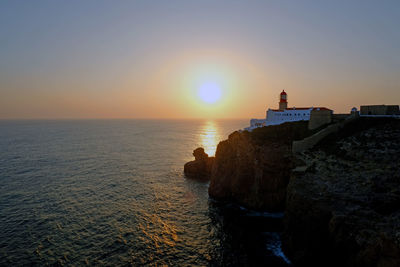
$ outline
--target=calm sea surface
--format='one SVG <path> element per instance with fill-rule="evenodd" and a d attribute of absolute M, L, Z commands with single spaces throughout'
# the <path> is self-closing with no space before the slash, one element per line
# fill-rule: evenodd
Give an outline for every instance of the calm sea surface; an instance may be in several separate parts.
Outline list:
<path fill-rule="evenodd" d="M 272 215 L 250 211 L 234 206 L 226 206 L 209 199 L 207 189 L 209 184 L 183 178 L 183 164 L 192 159 L 192 150 L 201 145 L 213 156 L 217 143 L 233 131 L 247 126 L 248 120 L 203 121 L 131 120 L 85 120 L 33 121 L 0 121 L 0 266 L 25 265 L 169 265 L 174 266 L 197 265 L 256 265 L 287 266 L 286 262 L 280 251 L 279 227 Z"/>

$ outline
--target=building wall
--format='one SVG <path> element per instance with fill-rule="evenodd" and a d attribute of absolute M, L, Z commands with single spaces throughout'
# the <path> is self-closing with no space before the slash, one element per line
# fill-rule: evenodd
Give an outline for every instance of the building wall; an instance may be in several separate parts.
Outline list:
<path fill-rule="evenodd" d="M 310 119 L 310 113 L 311 109 L 300 109 L 296 110 L 296 109 L 292 110 L 276 111 L 270 109 L 267 111 L 266 118 L 266 125 L 276 125 L 281 124 L 285 122 L 291 122 L 296 121 L 307 120 L 306 121 Z"/>
<path fill-rule="evenodd" d="M 266 120 L 264 119 L 251 119 L 250 122 L 250 126 L 253 127 L 261 127 L 265 126 L 266 122 Z"/>
<path fill-rule="evenodd" d="M 368 105 L 366 106 L 361 106 L 360 109 L 360 115 L 398 115 L 400 114 L 398 105 Z"/>
<path fill-rule="evenodd" d="M 387 114 L 385 115 L 400 115 L 400 113 L 399 106 L 397 105 L 388 105 L 387 108 Z"/>
<path fill-rule="evenodd" d="M 256 128 L 257 128 L 261 127 L 266 126 L 266 120 L 264 119 L 251 119 L 250 122 L 250 127 L 244 128 L 244 130 L 251 131 Z"/>
<path fill-rule="evenodd" d="M 319 110 L 315 109 L 311 111 L 310 115 L 310 119 L 308 124 L 308 128 L 311 130 L 318 128 L 323 125 L 328 124 L 332 122 L 332 113 L 334 113 L 330 110 Z"/>
<path fill-rule="evenodd" d="M 360 109 L 360 113 L 363 115 L 386 115 L 386 106 L 384 105 L 371 105 L 367 106 L 361 106 Z"/>

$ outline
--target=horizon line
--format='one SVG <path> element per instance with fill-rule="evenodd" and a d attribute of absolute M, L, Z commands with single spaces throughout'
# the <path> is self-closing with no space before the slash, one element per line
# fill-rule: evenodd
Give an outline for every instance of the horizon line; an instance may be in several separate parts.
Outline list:
<path fill-rule="evenodd" d="M 91 117 L 83 118 L 76 118 L 70 117 L 72 118 L 64 117 L 66 118 L 61 117 L 57 118 L 43 118 L 37 117 L 39 118 L 0 118 L 0 121 L 21 120 L 19 121 L 26 120 L 49 120 L 47 121 L 54 120 L 243 120 L 241 119 L 246 120 L 250 119 L 246 117 L 236 118 L 202 118 L 198 117 L 192 118 L 146 118 L 140 117 L 142 118 L 133 118 L 135 117 L 129 118 L 117 118 L 119 117 L 113 118 L 95 118 Z"/>

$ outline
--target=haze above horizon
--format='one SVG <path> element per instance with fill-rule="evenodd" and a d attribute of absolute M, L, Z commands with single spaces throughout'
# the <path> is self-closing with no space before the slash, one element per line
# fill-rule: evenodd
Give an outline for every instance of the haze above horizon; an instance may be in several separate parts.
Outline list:
<path fill-rule="evenodd" d="M 289 106 L 323 106 L 333 109 L 336 113 L 349 112 L 351 108 L 366 104 L 400 104 L 400 2 L 396 1 L 290 1 L 134 1 L 90 1 L 1 1 L 0 9 L 0 119 L 61 118 L 242 118 L 265 118 L 265 109 L 277 107 L 279 94 L 284 88 L 288 95 Z"/>

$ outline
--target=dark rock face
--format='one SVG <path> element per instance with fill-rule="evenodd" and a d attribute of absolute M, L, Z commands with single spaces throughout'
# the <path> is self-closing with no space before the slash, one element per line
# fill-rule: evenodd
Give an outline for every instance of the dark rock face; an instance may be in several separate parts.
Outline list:
<path fill-rule="evenodd" d="M 195 157 L 195 161 L 200 161 L 204 160 L 208 158 L 208 154 L 206 153 L 205 152 L 203 148 L 200 147 L 196 149 L 193 152 L 193 156 Z"/>
<path fill-rule="evenodd" d="M 214 198 L 220 200 L 233 201 L 253 209 L 260 209 L 272 211 L 280 211 L 284 209 L 286 196 L 286 188 L 289 181 L 291 169 L 294 165 L 291 149 L 291 141 L 296 138 L 300 138 L 307 134 L 307 123 L 293 123 L 257 129 L 252 132 L 235 132 L 229 136 L 228 140 L 220 142 L 217 148 L 215 162 L 212 171 L 211 180 L 209 188 L 209 195 Z"/>
<path fill-rule="evenodd" d="M 400 126 L 400 120 L 366 119 L 360 119 L 344 129 L 334 138 L 327 140 L 317 148 L 299 156 L 308 166 L 304 171 L 293 171 L 287 190 L 287 198 L 284 225 L 283 244 L 285 252 L 296 266 L 310 266 L 314 265 L 329 266 L 400 266 Z"/>
<path fill-rule="evenodd" d="M 189 162 L 184 165 L 184 172 L 187 177 L 202 180 L 209 180 L 211 175 L 211 172 L 214 160 L 214 157 L 209 157 L 207 153 L 205 153 L 203 148 L 198 148 L 193 151 L 193 155 L 195 158 L 195 160 Z"/>

